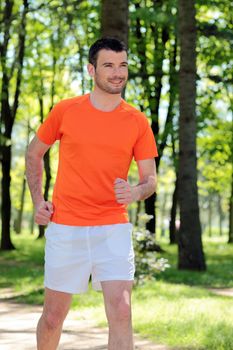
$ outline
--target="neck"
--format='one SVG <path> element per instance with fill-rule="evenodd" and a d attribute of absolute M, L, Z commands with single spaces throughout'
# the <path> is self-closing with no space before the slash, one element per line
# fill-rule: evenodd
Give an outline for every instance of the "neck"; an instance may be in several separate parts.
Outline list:
<path fill-rule="evenodd" d="M 107 112 L 109 112 L 115 109 L 121 102 L 121 94 L 110 94 L 96 88 L 90 93 L 90 100 L 93 106 L 98 109 Z"/>

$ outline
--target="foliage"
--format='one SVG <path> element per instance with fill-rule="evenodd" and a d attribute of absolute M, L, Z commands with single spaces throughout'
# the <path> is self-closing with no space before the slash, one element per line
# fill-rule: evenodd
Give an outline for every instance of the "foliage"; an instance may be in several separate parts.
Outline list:
<path fill-rule="evenodd" d="M 72 0 L 68 1 L 54 0 L 44 3 L 40 0 L 29 1 L 29 10 L 27 17 L 25 57 L 20 102 L 13 131 L 12 140 L 6 140 L 0 135 L 0 143 L 11 143 L 13 148 L 13 155 L 11 175 L 12 181 L 11 189 L 12 201 L 12 220 L 20 206 L 22 183 L 24 172 L 24 157 L 26 146 L 28 121 L 30 128 L 30 140 L 34 134 L 41 120 L 38 96 L 43 96 L 43 113 L 45 118 L 52 105 L 63 99 L 89 91 L 93 87 L 87 75 L 86 69 L 88 48 L 92 42 L 100 36 L 100 26 L 101 2 L 94 0 Z M 221 196 L 225 218 L 228 214 L 228 207 L 226 203 L 229 198 L 231 159 L 229 155 L 229 141 L 232 105 L 232 12 L 229 0 L 198 0 L 196 4 L 198 37 L 197 44 L 197 93 L 198 151 L 199 190 L 201 211 L 205 204 L 207 195 L 212 191 Z M 156 138 L 159 147 L 162 139 L 169 103 L 170 90 L 174 84 L 170 79 L 171 71 L 170 67 L 173 59 L 177 33 L 177 1 L 171 0 L 142 0 L 129 2 L 129 62 L 130 76 L 126 91 L 126 99 L 136 107 L 144 111 L 152 122 L 156 119 L 158 128 Z M 173 140 L 178 154 L 177 134 L 178 126 L 178 106 L 176 94 L 173 110 L 173 121 L 169 128 L 169 133 L 159 171 L 159 191 L 164 194 L 163 185 L 173 182 L 175 171 L 174 167 Z M 17 51 L 17 37 L 23 1 L 14 1 L 12 25 L 10 31 L 9 44 L 10 50 L 6 61 L 9 72 L 12 66 L 13 78 L 17 69 L 12 64 Z M 169 222 L 173 184 L 158 201 L 156 209 L 157 218 L 161 218 L 166 197 L 166 222 Z M 24 210 L 24 227 L 29 227 L 32 214 L 32 203 L 27 189 Z M 51 158 L 52 174 L 52 184 L 54 183 L 57 164 L 56 152 L 54 151 Z M 176 80 L 179 67 L 179 42 L 176 54 L 175 74 Z M 162 75 L 162 86 L 161 95 L 156 95 L 159 79 Z M 130 178 L 136 179 L 137 169 L 135 165 L 131 169 Z M 163 30 L 168 35 L 168 39 L 163 47 Z M 4 6 L 7 1 L 2 1 L 0 15 L 2 20 Z M 158 116 L 155 116 L 155 103 L 159 103 Z M 15 77 L 11 85 L 11 93 L 15 88 Z M 215 218 L 219 211 L 215 205 Z M 55 95 L 52 100 L 52 89 Z"/>
<path fill-rule="evenodd" d="M 138 227 L 135 227 L 133 231 L 133 238 L 135 254 L 135 259 L 136 269 L 135 276 L 136 284 L 139 285 L 143 284 L 147 281 L 156 279 L 157 274 L 163 271 L 170 266 L 167 259 L 161 258 L 157 260 L 155 251 L 150 251 L 150 247 L 154 247 L 154 239 L 150 233 L 145 227 L 146 223 L 151 219 L 151 216 L 146 214 L 138 214 L 139 218 L 138 223 Z"/>

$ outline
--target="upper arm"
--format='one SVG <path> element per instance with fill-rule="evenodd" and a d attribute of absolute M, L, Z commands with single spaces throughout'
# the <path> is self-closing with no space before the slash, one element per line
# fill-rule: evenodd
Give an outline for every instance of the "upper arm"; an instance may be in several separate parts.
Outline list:
<path fill-rule="evenodd" d="M 140 179 L 140 182 L 147 180 L 148 178 L 153 176 L 156 182 L 156 166 L 155 159 L 153 158 L 148 158 L 150 159 L 138 160 L 137 163 L 138 171 Z"/>
<path fill-rule="evenodd" d="M 27 149 L 27 157 L 29 156 L 39 158 L 43 158 L 44 154 L 48 151 L 48 149 L 52 146 L 44 143 L 45 142 L 40 141 L 40 139 L 35 135 L 31 142 L 30 143 Z"/>

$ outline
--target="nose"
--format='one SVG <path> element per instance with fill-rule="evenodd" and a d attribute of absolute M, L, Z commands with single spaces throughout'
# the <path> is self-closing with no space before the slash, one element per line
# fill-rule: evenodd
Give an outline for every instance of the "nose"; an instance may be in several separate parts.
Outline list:
<path fill-rule="evenodd" d="M 121 67 L 113 67 L 113 73 L 117 75 L 118 74 L 121 72 Z"/>

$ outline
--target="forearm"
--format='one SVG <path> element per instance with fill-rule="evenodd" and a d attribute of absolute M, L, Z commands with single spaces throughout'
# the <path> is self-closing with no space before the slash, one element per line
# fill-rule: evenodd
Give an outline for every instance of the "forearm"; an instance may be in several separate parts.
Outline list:
<path fill-rule="evenodd" d="M 139 183 L 138 185 L 134 186 L 134 188 L 136 192 L 136 200 L 139 201 L 144 200 L 150 197 L 156 190 L 156 180 L 155 176 L 149 176 L 147 179 Z"/>
<path fill-rule="evenodd" d="M 27 153 L 26 158 L 26 176 L 30 191 L 33 203 L 35 207 L 42 201 L 44 200 L 42 192 L 42 184 L 43 164 L 43 160 L 42 158 L 33 156 L 29 153 Z"/>

